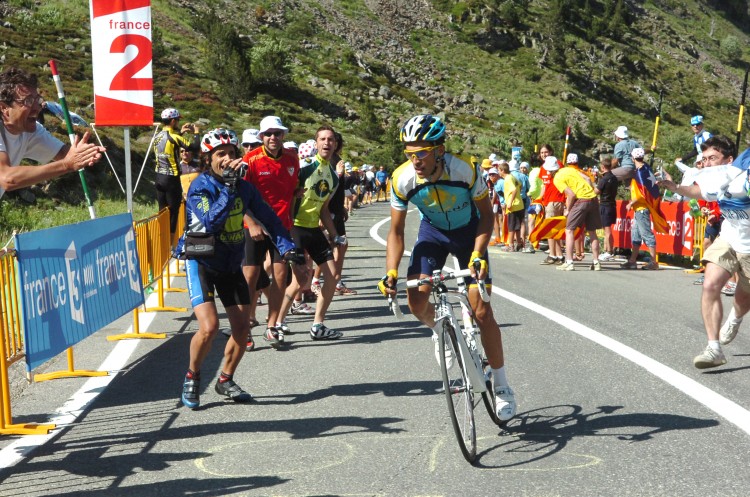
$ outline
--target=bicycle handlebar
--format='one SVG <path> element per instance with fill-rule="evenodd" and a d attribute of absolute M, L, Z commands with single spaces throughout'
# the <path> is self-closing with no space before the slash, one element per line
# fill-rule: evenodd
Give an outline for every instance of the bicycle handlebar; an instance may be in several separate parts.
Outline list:
<path fill-rule="evenodd" d="M 462 270 L 451 272 L 442 273 L 438 276 L 428 276 L 424 278 L 413 280 L 409 280 L 405 283 L 407 288 L 414 288 L 426 284 L 432 286 L 437 283 L 471 276 L 471 270 L 467 268 Z M 477 286 L 481 299 L 485 302 L 489 302 L 490 298 L 483 280 L 477 280 Z"/>

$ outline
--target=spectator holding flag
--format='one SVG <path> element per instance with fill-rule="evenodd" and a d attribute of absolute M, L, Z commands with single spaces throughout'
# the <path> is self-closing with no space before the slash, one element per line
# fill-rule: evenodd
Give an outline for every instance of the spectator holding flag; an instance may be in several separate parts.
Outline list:
<path fill-rule="evenodd" d="M 660 207 L 660 194 L 655 177 L 649 165 L 644 162 L 645 150 L 639 147 L 632 150 L 631 155 L 635 167 L 631 181 L 631 200 L 627 205 L 628 210 L 634 210 L 634 223 L 631 230 L 632 242 L 632 252 L 628 261 L 622 263 L 620 267 L 624 269 L 637 269 L 636 262 L 642 243 L 645 243 L 649 251 L 651 258 L 650 262 L 641 268 L 645 270 L 658 270 L 659 266 L 657 261 L 655 236 L 651 228 L 652 218 L 655 230 L 661 233 L 667 233 L 668 229 L 666 221 Z"/>

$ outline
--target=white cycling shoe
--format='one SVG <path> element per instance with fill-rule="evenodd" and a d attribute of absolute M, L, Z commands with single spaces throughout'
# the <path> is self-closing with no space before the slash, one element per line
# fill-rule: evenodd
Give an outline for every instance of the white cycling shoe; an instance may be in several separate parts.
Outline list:
<path fill-rule="evenodd" d="M 495 389 L 495 403 L 496 401 L 495 409 L 496 415 L 500 421 L 508 421 L 516 415 L 517 406 L 514 393 L 510 387 L 500 387 Z"/>
<path fill-rule="evenodd" d="M 454 361 L 454 357 L 452 348 L 448 342 L 446 342 L 445 352 L 444 350 L 446 365 L 446 369 L 451 369 L 453 365 Z M 441 354 L 439 340 L 437 333 L 433 331 L 432 339 L 434 343 L 435 357 L 439 366 L 440 366 L 440 356 Z"/>

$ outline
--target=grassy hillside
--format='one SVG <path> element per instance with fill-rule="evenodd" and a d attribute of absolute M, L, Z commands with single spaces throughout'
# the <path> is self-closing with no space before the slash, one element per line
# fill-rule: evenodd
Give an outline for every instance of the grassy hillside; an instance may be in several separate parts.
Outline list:
<path fill-rule="evenodd" d="M 657 157 L 670 159 L 691 149 L 689 116 L 698 113 L 706 115 L 707 130 L 734 136 L 742 78 L 748 55 L 748 3 L 739 1 L 673 0 L 435 0 L 406 4 L 390 0 L 264 0 L 251 3 L 229 0 L 208 3 L 191 0 L 153 0 L 155 108 L 176 106 L 191 120 L 207 126 L 256 127 L 262 115 L 279 114 L 292 129 L 290 139 L 305 141 L 321 123 L 331 123 L 345 135 L 347 158 L 356 163 L 373 162 L 392 167 L 397 125 L 415 112 L 443 113 L 449 124 L 451 150 L 485 156 L 491 152 L 509 153 L 510 145 L 523 145 L 527 158 L 536 143 L 550 142 L 561 150 L 565 125 L 573 125 L 571 148 L 591 164 L 612 148 L 612 129 L 626 124 L 636 138 L 650 144 L 659 93 L 664 94 Z M 38 73 L 47 96 L 55 98 L 46 63 L 50 58 L 58 59 L 71 108 L 93 121 L 89 22 L 86 2 L 62 0 L 9 0 L 0 7 L 0 68 L 17 64 Z M 81 201 L 73 176 L 34 191 L 64 205 Z M 88 173 L 98 198 L 116 200 L 122 196 L 107 165 Z M 122 175 L 121 129 L 100 129 L 106 145 L 114 152 L 114 167 Z M 139 168 L 152 132 L 146 128 L 133 129 L 133 166 Z M 146 168 L 138 202 L 148 203 L 152 191 L 150 166 Z M 10 194 L 0 203 L 0 210 L 12 209 L 15 201 Z"/>

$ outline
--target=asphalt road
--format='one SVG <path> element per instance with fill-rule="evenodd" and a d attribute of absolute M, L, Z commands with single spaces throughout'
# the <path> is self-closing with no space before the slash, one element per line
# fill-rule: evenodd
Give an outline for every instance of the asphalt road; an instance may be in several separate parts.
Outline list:
<path fill-rule="evenodd" d="M 519 415 L 503 431 L 493 425 L 480 403 L 477 410 L 479 458 L 475 467 L 465 462 L 454 440 L 428 331 L 411 317 L 398 322 L 389 314 L 374 285 L 384 270 L 384 247 L 370 235 L 371 228 L 388 215 L 387 205 L 381 204 L 358 210 L 348 224 L 350 245 L 344 278 L 359 295 L 334 298 L 326 324 L 346 333 L 338 342 L 312 342 L 307 331 L 311 318 L 291 316 L 292 346 L 286 351 L 274 351 L 263 343 L 244 358 L 235 379 L 256 398 L 249 406 L 224 402 L 213 391 L 225 339 L 220 336 L 203 369 L 202 406 L 193 412 L 181 406 L 178 398 L 188 356 L 188 343 L 197 325 L 190 312 L 149 314 L 150 331 L 167 332 L 167 340 L 106 341 L 105 336 L 124 332 L 132 318 L 125 317 L 76 346 L 76 368 L 117 369 L 105 379 L 69 378 L 28 385 L 14 379 L 13 417 L 16 423 L 43 422 L 53 414 L 65 421 L 44 445 L 38 437 L 0 437 L 0 496 L 210 496 L 231 495 L 454 496 L 473 495 L 556 496 L 750 496 L 747 456 L 750 451 L 750 333 L 743 330 L 725 351 L 729 362 L 724 367 L 702 372 L 693 368 L 692 359 L 706 344 L 699 311 L 700 288 L 682 270 L 624 271 L 609 263 L 597 274 L 582 263 L 576 272 L 563 272 L 539 264 L 544 254 L 501 253 L 492 249 L 491 263 L 496 286 L 493 306 L 504 333 L 509 378 L 519 401 Z M 188 306 L 186 294 L 172 293 L 167 298 L 168 305 Z M 66 369 L 63 356 L 45 365 L 44 370 Z M 413 238 L 419 216 L 411 212 L 408 227 Z M 372 230 L 380 237 L 387 235 L 387 222 Z"/>

